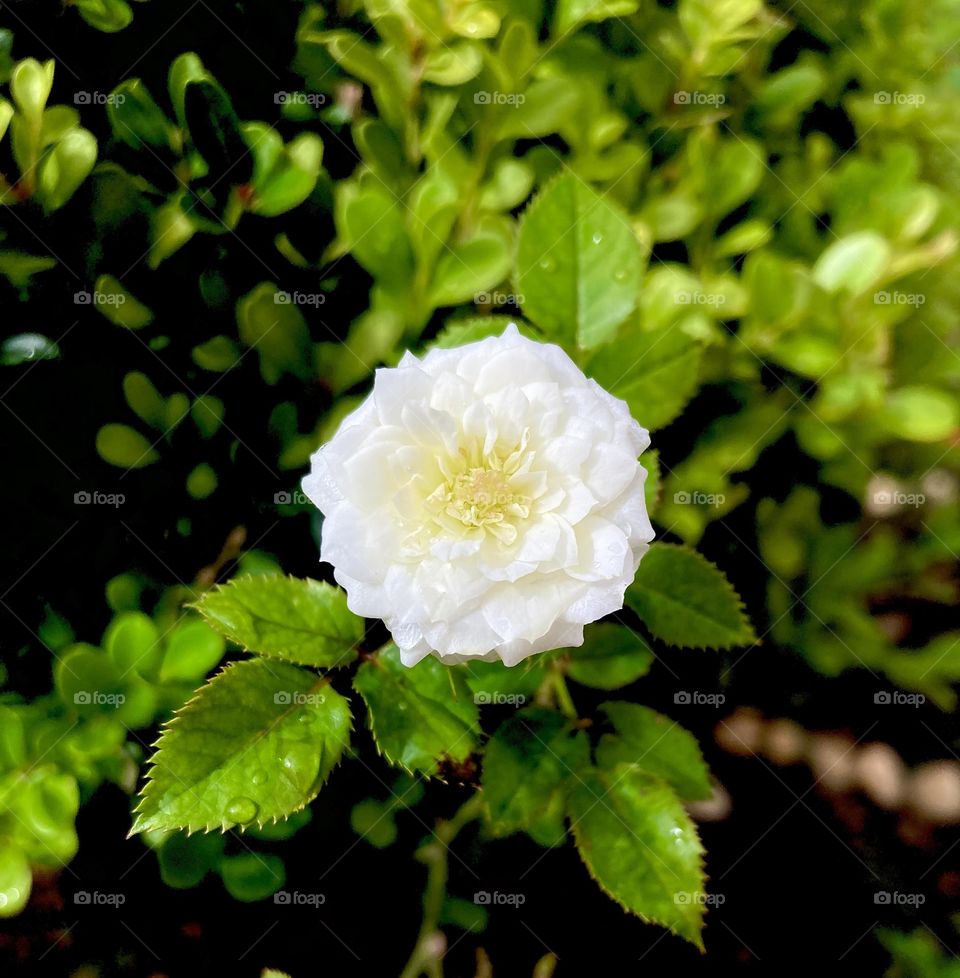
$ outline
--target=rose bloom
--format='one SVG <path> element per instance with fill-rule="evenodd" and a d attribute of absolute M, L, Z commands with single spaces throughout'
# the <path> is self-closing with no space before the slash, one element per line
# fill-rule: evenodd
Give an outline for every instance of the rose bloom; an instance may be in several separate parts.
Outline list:
<path fill-rule="evenodd" d="M 421 360 L 407 352 L 397 367 L 377 370 L 372 393 L 341 425 L 334 437 L 314 454 L 302 489 L 323 512 L 321 559 L 330 563 L 354 614 L 384 620 L 409 667 L 431 652 L 449 664 L 478 658 L 513 665 L 535 652 L 582 645 L 584 625 L 622 608 L 624 594 L 653 535 L 644 500 L 645 470 L 636 459 L 649 444 L 649 434 L 631 417 L 627 405 L 587 378 L 560 347 L 528 340 L 512 324 L 500 335 L 454 349 L 431 349 Z"/>

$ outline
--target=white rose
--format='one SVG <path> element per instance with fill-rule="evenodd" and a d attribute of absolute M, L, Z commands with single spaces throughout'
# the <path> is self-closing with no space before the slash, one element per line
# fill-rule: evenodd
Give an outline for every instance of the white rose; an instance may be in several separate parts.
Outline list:
<path fill-rule="evenodd" d="M 528 340 L 511 324 L 503 334 L 454 349 L 433 349 L 420 360 L 408 352 L 397 367 L 377 370 L 372 394 L 341 425 L 334 438 L 313 455 L 311 473 L 302 481 L 305 494 L 324 512 L 321 559 L 332 564 L 353 613 L 384 620 L 409 667 L 431 652 L 448 664 L 478 658 L 513 665 L 533 653 L 583 644 L 583 626 L 621 608 L 625 591 L 653 534 L 643 498 L 646 472 L 636 459 L 649 443 L 648 433 L 632 418 L 626 405 L 586 377 L 559 347 Z"/>

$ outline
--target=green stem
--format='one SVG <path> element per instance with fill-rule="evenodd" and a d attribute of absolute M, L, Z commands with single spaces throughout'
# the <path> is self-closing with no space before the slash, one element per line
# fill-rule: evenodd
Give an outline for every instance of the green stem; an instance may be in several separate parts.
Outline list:
<path fill-rule="evenodd" d="M 427 880 L 423 900 L 423 918 L 414 948 L 399 978 L 418 978 L 425 973 L 432 978 L 442 978 L 443 972 L 442 960 L 446 945 L 444 936 L 438 927 L 446 894 L 448 867 L 449 847 L 464 826 L 480 815 L 482 804 L 480 793 L 475 793 L 449 820 L 437 822 L 433 839 L 418 852 L 417 858 L 427 865 Z"/>
<path fill-rule="evenodd" d="M 558 706 L 561 712 L 567 717 L 574 720 L 578 719 L 578 714 L 567 685 L 565 675 L 560 669 L 554 671 L 553 677 L 554 692 Z"/>

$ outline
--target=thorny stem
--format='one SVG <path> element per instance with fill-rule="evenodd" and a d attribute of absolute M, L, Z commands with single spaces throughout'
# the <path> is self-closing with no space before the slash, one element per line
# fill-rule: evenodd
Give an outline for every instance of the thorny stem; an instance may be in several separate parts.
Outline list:
<path fill-rule="evenodd" d="M 427 865 L 427 881 L 423 899 L 423 919 L 414 948 L 399 978 L 417 978 L 425 974 L 432 978 L 443 978 L 443 957 L 446 947 L 445 937 L 439 929 L 439 923 L 446 892 L 448 869 L 449 846 L 464 827 L 480 815 L 482 802 L 480 793 L 476 793 L 448 820 L 438 822 L 434 832 L 434 838 L 418 851 L 417 858 Z"/>

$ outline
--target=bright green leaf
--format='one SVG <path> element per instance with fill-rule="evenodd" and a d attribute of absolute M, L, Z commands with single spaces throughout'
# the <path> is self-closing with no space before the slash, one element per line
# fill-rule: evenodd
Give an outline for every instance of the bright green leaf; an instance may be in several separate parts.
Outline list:
<path fill-rule="evenodd" d="M 390 644 L 360 666 L 353 684 L 367 704 L 368 721 L 379 749 L 389 762 L 408 771 L 417 771 L 430 775 L 437 774 L 443 761 L 448 759 L 458 764 L 463 761 L 476 749 L 479 732 L 478 710 L 473 696 L 462 675 L 429 656 L 410 669 L 402 664 L 398 647 Z"/>
<path fill-rule="evenodd" d="M 254 659 L 231 664 L 204 686 L 162 731 L 138 808 L 133 833 L 158 828 L 178 828 L 190 831 L 268 823 L 285 817 L 309 804 L 338 762 L 349 740 L 351 720 L 348 704 L 324 679 L 286 663 Z"/>
<path fill-rule="evenodd" d="M 667 782 L 685 802 L 709 798 L 712 792 L 708 771 L 696 739 L 674 721 L 644 706 L 626 702 L 607 702 L 600 709 L 608 716 L 616 731 L 602 737 L 597 750 L 597 762 L 599 766 L 612 769 L 619 763 L 630 764 L 650 775 Z"/>
<path fill-rule="evenodd" d="M 610 690 L 623 687 L 637 680 L 648 672 L 654 661 L 653 653 L 642 638 L 628 628 L 614 623 L 602 623 L 589 626 L 585 632 L 585 641 L 582 646 L 571 650 L 567 671 L 571 678 L 582 685 L 597 689 Z"/>
<path fill-rule="evenodd" d="M 207 593 L 195 605 L 212 627 L 248 651 L 309 666 L 329 668 L 347 664 L 356 657 L 356 646 L 363 637 L 363 621 L 348 610 L 344 592 L 326 583 L 279 576 L 258 576 L 236 579 Z"/>
<path fill-rule="evenodd" d="M 660 924 L 702 949 L 701 929 L 703 916 L 705 879 L 702 867 L 702 847 L 694 825 L 670 786 L 631 766 L 624 765 L 610 770 L 589 769 L 572 786 L 569 809 L 576 846 L 591 875 L 605 892 L 626 909 L 646 921 Z"/>
<path fill-rule="evenodd" d="M 566 838 L 564 819 L 566 784 L 589 764 L 589 747 L 584 731 L 575 731 L 560 713 L 539 707 L 532 707 L 517 713 L 500 726 L 485 748 L 482 779 L 483 795 L 492 833 L 499 836 L 523 830 L 544 846 L 560 845 Z"/>
<path fill-rule="evenodd" d="M 636 577 L 625 593 L 627 604 L 638 614 L 653 635 L 669 645 L 721 649 L 754 643 L 756 637 L 743 609 L 739 598 L 722 571 L 697 552 L 684 546 L 656 542 L 642 558 Z"/>
<path fill-rule="evenodd" d="M 546 333 L 566 343 L 588 349 L 608 341 L 637 304 L 640 270 L 640 252 L 626 217 L 613 204 L 603 199 L 576 177 L 568 173 L 547 186 L 528 207 L 521 224 L 517 260 L 517 284 L 525 314 Z"/>

